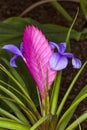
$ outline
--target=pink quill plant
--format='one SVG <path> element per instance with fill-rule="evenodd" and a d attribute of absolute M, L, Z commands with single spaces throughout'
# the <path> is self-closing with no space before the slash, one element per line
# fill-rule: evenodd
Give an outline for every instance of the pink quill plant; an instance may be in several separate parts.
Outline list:
<path fill-rule="evenodd" d="M 49 62 L 51 55 L 52 57 L 53 51 L 51 48 L 50 43 L 49 45 L 48 41 L 45 36 L 37 27 L 33 26 L 27 26 L 25 29 L 23 37 L 23 43 L 20 45 L 20 49 L 18 49 L 15 45 L 11 44 L 3 46 L 3 49 L 5 49 L 13 53 L 14 54 L 16 54 L 11 58 L 10 63 L 10 65 L 14 67 L 17 67 L 15 63 L 15 60 L 19 57 L 21 57 L 23 59 L 27 66 L 29 71 L 34 79 L 37 85 L 41 98 L 42 99 L 44 99 L 45 93 L 45 88 L 47 84 L 49 90 L 56 76 L 57 72 L 50 67 L 50 63 Z"/>
<path fill-rule="evenodd" d="M 71 52 L 65 52 L 66 48 L 66 43 L 63 43 L 57 44 L 53 42 L 48 42 L 48 41 L 45 36 L 37 27 L 33 26 L 27 26 L 25 29 L 23 37 L 23 41 L 20 46 L 20 49 L 18 49 L 15 45 L 11 44 L 3 46 L 3 49 L 5 49 L 13 53 L 15 55 L 11 58 L 10 63 L 10 65 L 14 67 L 17 67 L 15 63 L 15 60 L 19 57 L 21 57 L 23 59 L 27 66 L 29 71 L 33 77 L 37 85 L 41 98 L 42 99 L 44 99 L 45 95 L 45 89 L 47 86 L 49 91 L 50 89 L 52 84 L 56 76 L 57 72 L 58 71 L 62 70 L 67 67 L 68 63 L 68 58 L 71 58 L 72 60 L 73 69 L 74 68 L 80 69 L 78 68 L 80 68 L 82 64 L 80 60 L 74 56 Z M 55 49 L 57 49 L 57 52 L 55 52 Z"/>
<path fill-rule="evenodd" d="M 32 98 L 26 92 L 25 88 L 22 89 L 23 86 L 19 83 L 19 84 L 18 86 L 22 91 L 20 92 L 20 90 L 15 91 L 14 87 L 9 84 L 4 82 L 5 81 L 1 81 L 1 85 L 0 89 L 7 95 L 5 99 L 7 99 L 7 101 L 9 101 L 9 107 L 12 103 L 14 107 L 13 112 L 15 112 L 14 110 L 18 110 L 17 116 L 16 113 L 12 116 L 12 113 L 9 115 L 9 113 L 5 110 L 1 109 L 1 113 L 3 116 L 6 115 L 6 119 L 1 117 L 1 121 L 6 121 L 7 124 L 9 118 L 10 117 L 9 124 L 9 130 L 12 126 L 12 129 L 15 129 L 16 123 L 17 121 L 17 128 L 25 130 L 32 130 L 36 129 L 41 130 L 46 130 L 50 129 L 55 130 L 68 130 L 75 129 L 78 125 L 78 121 L 80 118 L 80 123 L 86 119 L 87 119 L 87 115 L 85 111 L 84 114 L 83 114 L 76 120 L 70 124 L 68 124 L 80 102 L 84 100 L 87 96 L 87 95 L 84 90 L 87 90 L 87 86 L 84 87 L 76 97 L 73 101 L 73 102 L 66 111 L 63 112 L 63 116 L 61 113 L 68 97 L 73 87 L 84 68 L 87 64 L 87 62 L 86 61 L 82 67 L 82 61 L 81 63 L 80 59 L 76 58 L 73 53 L 69 52 L 66 51 L 67 47 L 65 42 L 59 43 L 61 44 L 57 44 L 54 42 L 48 42 L 48 41 L 43 33 L 37 27 L 28 25 L 25 29 L 23 36 L 23 40 L 21 44 L 20 43 L 20 48 L 12 44 L 4 45 L 3 48 L 9 51 L 15 55 L 10 59 L 10 65 L 13 67 L 17 67 L 15 60 L 20 57 L 22 58 L 36 83 L 39 94 L 41 98 L 40 97 L 39 108 L 33 101 L 29 99 Z M 61 84 L 62 72 L 59 72 L 60 71 L 64 69 L 68 66 L 68 59 L 71 58 L 73 68 L 80 69 L 77 74 L 72 81 L 67 90 L 63 98 L 59 104 L 59 95 Z M 6 69 L 1 68 L 9 77 L 13 77 L 12 79 L 14 78 L 8 70 Z M 50 94 L 49 95 L 49 91 L 55 78 L 56 77 L 55 83 L 53 84 L 53 88 Z M 10 91 L 10 89 L 8 89 L 8 86 L 12 88 L 13 91 Z M 13 100 L 9 100 L 10 96 Z M 24 98 L 23 102 L 23 104 L 21 98 Z M 22 116 L 18 116 L 22 113 L 23 112 Z M 2 93 L 2 100 L 4 96 Z M 16 84 L 16 78 L 14 81 Z M 16 94 L 14 93 L 17 92 L 19 94 Z M 16 95 L 20 94 L 20 98 L 19 96 Z M 4 85 L 6 86 L 7 84 L 7 89 Z M 16 104 L 18 106 L 16 109 Z M 4 126 L 2 127 L 2 123 L 1 126 L 2 129 Z M 7 127 L 5 126 L 8 130 L 8 125 Z M 17 101 L 17 103 L 15 102 L 13 101 Z M 15 114 L 16 118 L 14 118 Z M 15 123 L 14 125 L 14 121 L 15 119 Z M 10 104 L 11 101 L 13 102 Z M 21 95 L 24 94 L 24 96 Z M 58 75 L 57 74 L 58 71 Z"/>

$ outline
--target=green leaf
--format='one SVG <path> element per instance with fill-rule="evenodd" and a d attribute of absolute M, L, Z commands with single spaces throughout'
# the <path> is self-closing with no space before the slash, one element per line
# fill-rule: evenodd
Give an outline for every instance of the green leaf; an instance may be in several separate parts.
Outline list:
<path fill-rule="evenodd" d="M 29 121 L 33 124 L 37 121 L 37 118 L 35 117 L 34 113 L 33 113 L 22 102 L 19 103 L 18 101 L 10 97 L 9 98 L 5 96 L 0 96 L 0 99 L 4 100 L 2 99 L 13 102 L 19 106 L 21 110 L 24 112 L 24 114 L 27 116 L 28 119 L 29 119 Z M 13 95 L 15 97 L 10 91 L 11 95 Z M 1 86 L 0 86 L 1 87 Z M 0 89 L 1 89 L 1 88 Z M 6 91 L 6 90 L 5 90 Z M 17 99 L 17 98 L 16 98 Z"/>
<path fill-rule="evenodd" d="M 41 29 L 45 34 L 46 36 L 49 40 L 50 41 L 60 42 L 65 41 L 67 34 L 69 28 L 57 25 L 51 24 L 41 24 L 36 21 L 31 19 L 32 18 L 22 18 L 15 17 L 7 19 L 5 22 L 0 22 L 0 43 L 6 44 L 7 43 L 11 42 L 15 44 L 20 43 L 22 41 L 22 37 L 25 26 L 30 25 L 35 25 Z M 80 38 L 81 33 L 75 30 L 73 30 L 71 31 L 71 35 L 70 39 L 72 39 L 79 40 Z"/>
<path fill-rule="evenodd" d="M 6 64 L 8 68 L 11 73 L 22 86 L 24 88 L 25 88 L 26 91 L 28 91 L 25 83 L 20 75 L 15 68 L 11 67 L 9 64 L 8 60 L 4 58 L 1 58 L 2 61 Z"/>
<path fill-rule="evenodd" d="M 73 27 L 76 21 L 78 14 L 78 10 L 76 14 L 76 15 L 71 25 L 67 34 L 66 41 L 67 47 L 67 51 L 70 51 L 71 50 L 70 43 L 70 35 Z"/>
<path fill-rule="evenodd" d="M 85 112 L 78 118 L 70 125 L 65 129 L 67 130 L 71 130 L 72 129 L 73 130 L 81 123 L 87 119 L 87 111 Z"/>
<path fill-rule="evenodd" d="M 70 113 L 68 114 L 64 120 L 63 122 L 62 120 L 61 126 L 60 124 L 59 130 L 62 130 L 60 129 L 64 130 L 65 128 L 68 124 L 75 111 L 77 107 L 78 106 L 74 107 Z M 87 85 L 84 87 L 83 88 L 78 94 L 74 100 L 71 105 L 81 97 L 87 93 Z"/>
<path fill-rule="evenodd" d="M 30 121 L 31 119 L 32 124 L 33 122 L 34 124 L 37 119 L 33 112 L 27 108 L 25 104 L 13 93 L 9 90 L 4 87 L 5 86 L 0 85 L 0 90 L 1 90 L 11 98 L 9 99 L 13 99 L 13 101 L 19 105 L 21 109 L 25 112 L 29 119 Z M 5 98 L 1 96 L 0 98 Z"/>
<path fill-rule="evenodd" d="M 12 68 L 9 63 L 6 56 L 9 54 L 8 52 L 8 54 L 6 53 L 7 54 L 2 57 L 6 57 L 4 58 L 1 57 L 0 62 L 1 63 L 4 65 L 11 74 L 17 81 L 18 82 L 20 83 L 21 87 L 25 89 L 24 92 L 26 89 L 26 91 L 30 96 L 32 100 L 33 100 L 37 107 L 38 105 L 38 99 L 36 87 L 35 83 L 32 77 L 23 61 L 20 59 L 19 58 L 17 62 L 18 66 L 17 68 Z M 11 78 L 5 74 L 0 70 L 1 74 L 0 72 L 0 79 L 2 79 L 8 83 L 12 84 L 14 87 L 14 80 L 11 80 Z M 19 89 L 18 88 L 18 86 L 19 85 L 15 84 L 15 88 Z"/>
<path fill-rule="evenodd" d="M 27 26 L 29 24 L 30 25 L 34 25 L 39 26 L 41 24 L 35 20 L 31 18 L 24 18 L 16 17 L 12 17 L 7 19 L 3 22 L 6 23 L 8 23 L 14 25 L 14 27 L 18 27 L 18 31 L 20 26 L 20 29 L 24 28 L 26 24 Z"/>
<path fill-rule="evenodd" d="M 0 128 L 5 128 L 11 130 L 29 130 L 29 127 L 27 127 L 21 124 L 16 122 L 16 121 L 9 119 L 0 117 Z"/>
<path fill-rule="evenodd" d="M 59 118 L 59 116 L 65 103 L 71 91 L 74 86 L 74 85 L 79 77 L 83 70 L 87 64 L 87 61 L 86 61 L 76 75 L 72 81 L 70 85 L 63 98 L 58 108 L 57 113 L 56 113 Z"/>
<path fill-rule="evenodd" d="M 30 97 L 28 93 L 23 87 L 22 85 L 21 87 L 21 85 L 13 76 L 4 66 L 0 65 L 0 69 L 7 74 L 9 78 L 10 78 L 14 81 L 15 85 L 16 83 L 17 85 L 20 89 L 26 96 L 27 97 L 30 99 Z"/>
<path fill-rule="evenodd" d="M 22 41 L 22 37 L 25 26 L 30 25 L 36 25 L 37 26 L 41 24 L 36 21 L 30 18 L 26 18 L 12 17 L 14 18 L 10 18 L 4 21 L 5 22 L 0 22 L 0 43 L 5 43 L 3 44 L 11 42 L 15 44 L 20 43 Z"/>
<path fill-rule="evenodd" d="M 58 72 L 56 79 L 54 83 L 52 92 L 51 101 L 51 112 L 54 116 L 55 115 L 57 108 L 58 100 L 60 87 L 61 80 L 62 76 L 62 72 L 60 72 L 62 71 Z"/>
<path fill-rule="evenodd" d="M 70 114 L 71 113 L 73 109 L 79 105 L 81 101 L 82 102 L 86 97 L 87 99 L 87 93 L 85 94 L 80 97 L 78 97 L 80 98 L 76 100 L 67 110 L 60 119 L 57 126 L 58 129 L 61 130 L 60 125 L 61 127 L 61 123 L 65 120 L 69 113 Z"/>
<path fill-rule="evenodd" d="M 56 2 L 51 2 L 54 7 L 65 17 L 68 21 L 72 21 L 72 18 L 69 14 L 59 3 L 60 2 L 54 1 Z"/>
<path fill-rule="evenodd" d="M 80 0 L 80 5 L 83 12 L 87 20 L 87 5 L 86 0 Z"/>
<path fill-rule="evenodd" d="M 81 33 L 81 38 L 80 39 L 82 40 L 87 39 L 87 28 L 84 28 Z"/>
<path fill-rule="evenodd" d="M 22 103 L 22 100 L 25 105 L 27 104 L 29 109 L 33 112 L 34 112 L 35 115 L 39 118 L 40 118 L 40 116 L 36 108 L 34 103 L 33 103 L 31 99 L 28 98 L 22 93 L 17 89 L 15 89 L 15 87 L 10 85 L 10 84 L 5 83 L 4 81 L 0 80 L 0 83 L 3 85 L 6 85 L 8 90 L 9 87 L 9 91 L 11 91 L 15 94 L 13 95 L 19 98 Z M 5 87 L 6 86 L 4 86 L 4 87 Z M 16 100 L 16 99 L 15 98 L 15 100 Z M 8 102 L 7 101 L 7 103 L 8 103 Z"/>
<path fill-rule="evenodd" d="M 44 25 L 40 26 L 41 29 L 44 33 L 48 39 L 49 41 L 53 41 L 58 43 L 59 42 L 63 42 L 67 39 L 66 38 L 69 28 L 67 27 L 62 26 L 53 24 L 42 24 Z M 80 40 L 81 33 L 73 29 L 72 29 L 70 37 L 70 39 L 74 39 L 78 41 L 79 40 Z"/>
<path fill-rule="evenodd" d="M 21 92 L 17 92 L 20 96 L 23 95 L 21 96 L 25 96 L 24 100 L 25 99 L 30 107 L 32 107 L 32 111 L 33 109 L 35 113 L 37 113 L 38 113 L 36 109 L 36 107 L 33 101 L 33 100 L 31 100 L 30 96 L 28 95 L 27 95 L 26 94 L 27 91 L 27 94 L 28 94 L 28 91 L 27 90 L 27 89 L 31 91 L 29 91 L 30 93 L 32 90 L 32 88 L 29 88 L 29 89 L 25 87 L 28 85 L 26 85 L 26 81 L 24 82 L 19 74 L 16 69 L 13 68 L 9 66 L 9 64 L 7 60 L 2 58 L 1 58 L 8 67 L 9 71 L 8 73 L 6 68 L 5 72 L 2 68 L 2 70 L 8 75 L 8 77 L 12 79 L 13 80 L 13 84 L 12 85 L 14 86 L 14 84 L 18 84 L 17 85 L 17 87 L 12 87 L 9 86 L 9 82 L 10 83 L 9 81 L 7 86 L 11 88 L 13 89 L 11 90 L 17 89 L 15 92 L 18 90 L 20 90 L 20 89 L 25 92 L 25 94 L 24 95 L 22 94 L 19 93 Z M 32 82 L 29 82 L 32 80 L 27 79 L 29 80 L 27 84 L 29 84 L 28 86 L 31 85 Z M 36 98 L 34 100 L 38 100 L 37 99 L 37 97 L 35 97 L 36 95 L 33 96 Z M 34 88 L 33 89 L 37 86 L 33 87 L 33 86 L 34 85 L 30 86 Z M 26 71 L 26 67 L 25 69 L 24 73 Z M 34 91 L 32 92 L 35 94 Z M 26 97 L 26 96 L 28 96 L 28 98 Z M 20 98 L 23 99 L 23 97 Z M 20 71 L 22 70 L 21 68 Z M 27 72 L 26 74 L 28 75 Z M 26 76 L 25 79 L 27 78 Z M 11 70 L 11 74 L 10 72 Z M 9 76 L 10 73 L 10 77 Z M 35 114 L 37 115 L 39 114 L 37 114 Z M 16 80 L 16 83 L 15 82 Z"/>
<path fill-rule="evenodd" d="M 18 122 L 23 124 L 23 122 L 10 113 L 5 110 L 1 108 L 0 108 L 0 114 L 4 116 L 10 118 L 8 119 L 12 119 Z"/>
<path fill-rule="evenodd" d="M 22 113 L 20 108 L 14 103 L 10 101 L 3 99 L 2 99 L 9 107 L 16 116 L 23 122 L 24 122 L 25 125 L 31 126 L 29 122 L 26 118 L 24 114 Z"/>
<path fill-rule="evenodd" d="M 51 118 L 52 115 L 50 114 L 48 115 L 47 115 L 43 117 L 34 124 L 29 130 L 34 130 L 40 126 L 43 122 L 50 118 Z"/>

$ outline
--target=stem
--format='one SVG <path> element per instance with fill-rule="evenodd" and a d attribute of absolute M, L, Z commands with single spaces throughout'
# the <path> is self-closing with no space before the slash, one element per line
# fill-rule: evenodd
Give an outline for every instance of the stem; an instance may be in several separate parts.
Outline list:
<path fill-rule="evenodd" d="M 66 41 L 67 47 L 67 51 L 70 51 L 71 47 L 70 46 L 70 35 L 73 27 L 76 21 L 78 14 L 79 9 L 78 11 L 77 9 L 77 12 L 73 21 L 71 25 L 67 34 Z"/>
<path fill-rule="evenodd" d="M 49 114 L 50 108 L 49 97 L 49 93 L 48 86 L 46 86 L 44 92 L 45 90 L 45 95 L 43 99 L 42 100 L 42 113 L 44 117 L 46 115 Z"/>
<path fill-rule="evenodd" d="M 39 1 L 33 4 L 24 10 L 19 16 L 19 17 L 23 17 L 25 14 L 31 11 L 35 8 L 43 4 L 53 2 L 57 2 L 57 0 L 42 0 L 43 1 Z M 65 12 L 67 13 L 65 13 L 66 15 L 67 16 L 63 15 L 69 19 L 67 20 L 70 20 L 71 22 L 72 19 L 70 15 L 63 9 L 64 11 Z M 62 2 L 60 1 L 65 1 L 68 2 L 66 1 L 71 2 L 79 2 L 79 0 L 58 0 L 58 1 Z"/>
<path fill-rule="evenodd" d="M 39 1 L 33 4 L 24 10 L 19 16 L 20 17 L 24 16 L 25 14 L 29 12 L 35 8 L 40 5 L 54 1 L 57 1 L 55 0 L 41 0 L 43 1 Z"/>

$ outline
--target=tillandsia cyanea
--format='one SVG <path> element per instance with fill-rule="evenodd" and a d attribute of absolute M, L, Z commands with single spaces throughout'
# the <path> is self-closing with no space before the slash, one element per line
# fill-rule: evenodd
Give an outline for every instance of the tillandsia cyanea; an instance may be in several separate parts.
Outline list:
<path fill-rule="evenodd" d="M 49 90 L 56 76 L 57 72 L 57 70 L 59 71 L 63 69 L 67 66 L 68 62 L 67 58 L 69 57 L 72 58 L 72 63 L 75 69 L 76 68 L 80 68 L 81 66 L 81 61 L 79 59 L 75 58 L 73 54 L 68 52 L 64 53 L 66 49 L 66 43 L 62 43 L 58 44 L 52 42 L 48 42 L 44 35 L 37 27 L 33 26 L 27 26 L 25 29 L 23 37 L 23 41 L 20 46 L 20 49 L 18 49 L 15 45 L 11 44 L 5 45 L 4 44 L 3 49 L 5 49 L 13 53 L 15 55 L 11 58 L 10 63 L 10 65 L 14 67 L 17 67 L 15 60 L 19 57 L 21 57 L 23 59 L 27 66 L 34 79 L 35 80 L 38 87 L 38 89 L 42 100 L 44 98 L 45 94 L 44 95 L 45 90 L 45 86 L 47 85 Z M 58 52 L 55 52 L 55 48 L 56 48 Z"/>
<path fill-rule="evenodd" d="M 33 26 L 27 26 L 24 32 L 23 41 L 23 43 L 21 43 L 20 48 L 19 50 L 15 45 L 11 44 L 3 46 L 3 50 L 4 49 L 8 50 L 14 54 L 15 55 L 11 58 L 10 63 L 10 65 L 14 67 L 17 67 L 15 63 L 15 60 L 19 57 L 21 57 L 23 59 L 27 66 L 34 79 L 36 82 L 41 98 L 43 99 L 45 94 L 44 93 L 44 88 L 48 82 L 48 89 L 50 89 L 50 87 L 52 83 L 55 78 L 57 72 L 56 71 L 51 69 L 50 67 L 49 60 L 51 56 L 53 53 L 53 51 L 51 51 L 50 45 L 42 32 L 37 28 Z M 48 81 L 47 80 L 48 78 Z"/>

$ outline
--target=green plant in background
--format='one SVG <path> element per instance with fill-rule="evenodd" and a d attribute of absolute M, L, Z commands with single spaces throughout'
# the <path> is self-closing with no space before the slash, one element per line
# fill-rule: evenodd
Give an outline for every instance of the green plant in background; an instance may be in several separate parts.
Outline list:
<path fill-rule="evenodd" d="M 65 9 L 64 11 L 64 9 L 59 3 L 58 1 L 57 3 L 57 0 L 53 2 L 52 1 L 52 5 L 65 17 L 68 21 L 72 21 L 72 19 L 68 12 L 67 13 Z M 87 19 L 87 1 L 85 0 L 81 0 L 77 1 L 75 1 L 78 2 L 80 3 L 80 6 L 84 14 L 86 19 Z M 68 2 L 75 2 L 72 0 L 70 1 Z"/>
<path fill-rule="evenodd" d="M 72 21 L 72 17 L 70 16 L 68 12 L 66 12 L 66 10 L 62 7 L 60 3 L 56 1 L 55 1 L 51 3 L 63 16 L 64 17 L 69 21 Z"/>
<path fill-rule="evenodd" d="M 85 0 L 80 0 L 80 2 L 81 8 L 84 14 L 86 19 L 87 19 L 87 1 Z"/>
<path fill-rule="evenodd" d="M 57 0 L 53 2 L 52 3 L 52 4 L 63 16 L 64 17 L 67 19 L 65 20 L 72 21 L 72 17 L 70 16 L 68 12 L 66 12 L 66 11 Z M 86 20 L 87 18 L 87 1 L 85 0 L 78 0 L 74 1 L 76 0 L 72 0 L 68 2 L 79 2 L 80 3 L 80 7 L 81 7 L 83 13 L 84 13 Z"/>
<path fill-rule="evenodd" d="M 69 13 L 65 10 L 63 6 L 61 5 L 61 0 L 57 1 L 58 0 L 45 0 L 47 1 L 43 0 L 41 1 L 39 1 L 35 3 L 23 11 L 20 15 L 20 17 L 24 16 L 24 15 L 34 9 L 34 8 L 43 4 L 50 3 L 52 4 L 54 8 L 58 10 L 58 12 L 62 13 L 61 14 L 66 20 L 71 21 L 73 20 Z M 62 0 L 62 1 L 67 2 L 75 2 L 79 3 L 82 10 L 85 16 L 86 19 L 87 15 L 87 4 L 86 0 Z M 77 6 L 77 8 L 78 8 L 78 7 Z"/>
<path fill-rule="evenodd" d="M 61 13 L 68 21 L 72 21 L 72 17 L 68 14 L 70 13 L 66 13 L 68 12 L 63 8 L 59 2 L 56 1 L 58 0 L 45 0 L 47 1 L 43 0 L 41 1 L 39 1 L 35 3 L 23 11 L 20 15 L 20 17 L 21 17 L 36 7 L 43 4 L 49 3 L 49 2 Z"/>

